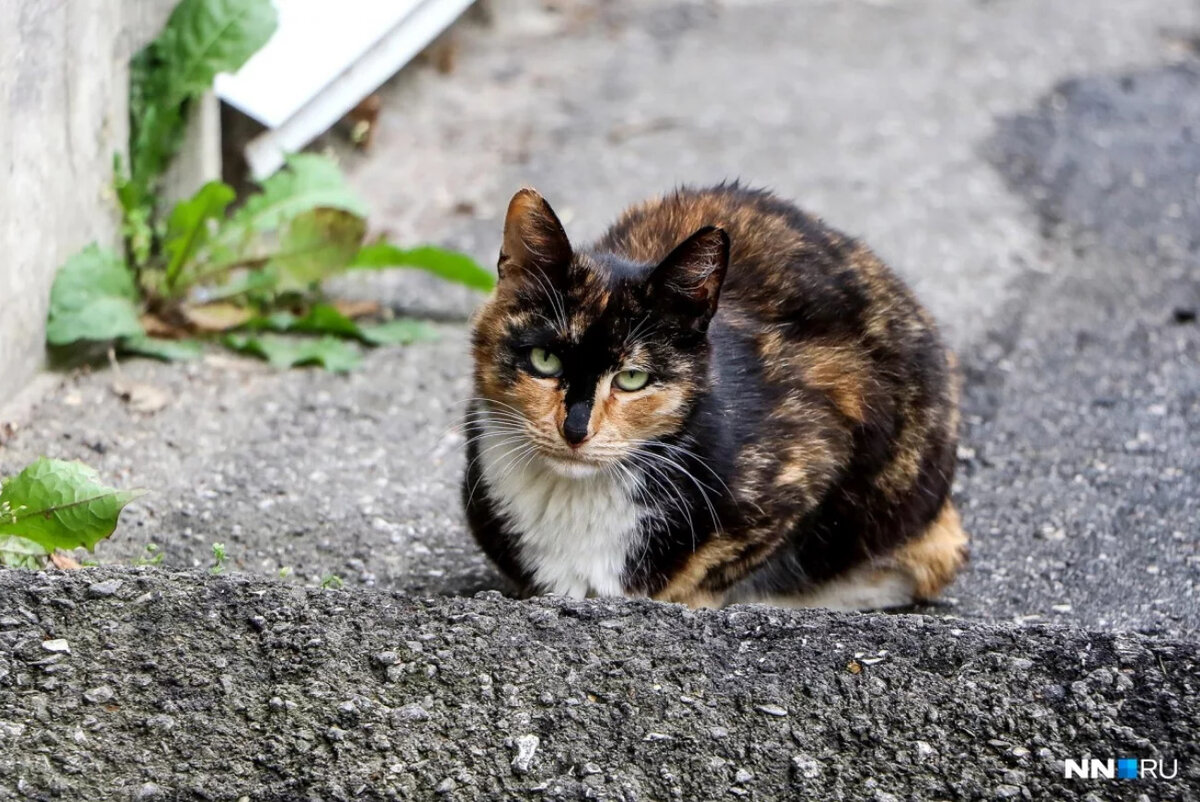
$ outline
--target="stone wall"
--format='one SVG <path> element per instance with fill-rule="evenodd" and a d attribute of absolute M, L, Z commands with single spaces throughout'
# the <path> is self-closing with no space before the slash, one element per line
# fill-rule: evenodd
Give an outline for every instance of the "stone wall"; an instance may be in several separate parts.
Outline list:
<path fill-rule="evenodd" d="M 110 247 L 118 244 L 119 215 L 111 187 L 113 152 L 124 149 L 128 135 L 127 112 L 128 58 L 161 28 L 175 0 L 5 0 L 0 6 L 0 404 L 14 396 L 41 365 L 44 357 L 44 322 L 55 269 L 74 252 L 93 240 Z M 218 160 L 215 104 L 209 102 L 195 122 L 182 164 L 173 180 L 183 191 L 217 170 Z"/>

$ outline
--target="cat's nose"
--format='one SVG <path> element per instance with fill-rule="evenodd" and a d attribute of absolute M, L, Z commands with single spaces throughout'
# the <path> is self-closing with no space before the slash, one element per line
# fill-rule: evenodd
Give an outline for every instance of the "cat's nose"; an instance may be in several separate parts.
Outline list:
<path fill-rule="evenodd" d="M 562 434 L 565 440 L 573 447 L 581 445 L 589 436 L 590 406 L 582 403 L 578 403 L 568 407 L 568 413 L 562 426 Z"/>

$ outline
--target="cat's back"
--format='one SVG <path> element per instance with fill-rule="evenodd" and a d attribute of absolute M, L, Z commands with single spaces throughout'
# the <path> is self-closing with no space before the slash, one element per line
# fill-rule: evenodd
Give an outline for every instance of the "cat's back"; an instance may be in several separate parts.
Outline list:
<path fill-rule="evenodd" d="M 640 263 L 657 263 L 700 227 L 712 225 L 725 229 L 731 241 L 730 268 L 723 287 L 719 317 L 749 317 L 768 322 L 804 321 L 805 336 L 861 336 L 871 331 L 880 336 L 902 336 L 895 323 L 903 320 L 930 321 L 904 284 L 864 245 L 767 191 L 747 188 L 735 182 L 707 188 L 684 188 L 629 208 L 596 245 L 598 250 L 610 251 Z"/>
<path fill-rule="evenodd" d="M 849 243 L 846 238 L 825 226 L 820 220 L 768 191 L 745 187 L 736 181 L 709 187 L 681 187 L 670 193 L 649 199 L 628 208 L 598 243 L 598 250 L 610 250 L 639 262 L 658 263 L 678 244 L 700 228 L 711 225 L 725 229 L 730 236 L 732 248 L 731 261 L 756 263 L 773 254 L 777 255 L 803 246 L 832 252 Z"/>

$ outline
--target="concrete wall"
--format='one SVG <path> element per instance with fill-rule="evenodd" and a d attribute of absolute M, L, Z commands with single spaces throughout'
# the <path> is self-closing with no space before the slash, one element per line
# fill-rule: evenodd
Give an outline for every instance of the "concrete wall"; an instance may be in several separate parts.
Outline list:
<path fill-rule="evenodd" d="M 127 113 L 128 61 L 131 55 L 159 31 L 176 0 L 0 0 L 0 403 L 13 396 L 38 369 L 44 358 L 44 327 L 49 291 L 56 268 L 71 254 L 93 240 L 112 247 L 118 244 L 119 214 L 111 188 L 113 153 L 125 149 L 128 137 Z M 215 104 L 209 103 L 196 121 L 175 181 L 182 191 L 213 174 L 219 162 Z"/>

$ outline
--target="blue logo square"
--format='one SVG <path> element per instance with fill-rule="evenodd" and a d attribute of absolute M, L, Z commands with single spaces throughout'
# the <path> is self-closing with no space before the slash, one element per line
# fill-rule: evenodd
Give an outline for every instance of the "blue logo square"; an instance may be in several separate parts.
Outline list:
<path fill-rule="evenodd" d="M 1137 779 L 1139 772 L 1138 759 L 1124 758 L 1117 761 L 1117 777 L 1121 779 Z"/>

